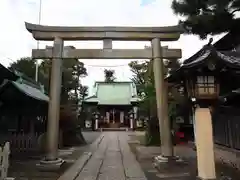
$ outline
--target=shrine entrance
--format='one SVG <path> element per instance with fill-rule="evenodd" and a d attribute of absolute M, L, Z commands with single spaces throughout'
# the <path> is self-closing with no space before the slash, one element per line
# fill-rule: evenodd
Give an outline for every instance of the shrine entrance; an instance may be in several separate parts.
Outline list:
<path fill-rule="evenodd" d="M 109 127 L 112 128 L 118 128 L 120 123 L 120 111 L 115 110 L 117 109 L 112 109 L 110 112 Z"/>
<path fill-rule="evenodd" d="M 173 61 L 181 57 L 181 49 L 174 49 L 162 48 L 160 41 L 175 41 L 179 39 L 180 35 L 183 31 L 180 26 L 158 27 L 70 27 L 46 26 L 26 23 L 26 29 L 31 33 L 35 40 L 46 41 L 53 41 L 53 47 L 44 49 L 32 49 L 32 59 L 52 59 L 51 79 L 50 88 L 50 97 L 48 113 L 47 140 L 48 151 L 47 156 L 45 159 L 48 163 L 41 162 L 46 166 L 49 162 L 61 164 L 57 154 L 58 146 L 59 113 L 60 105 L 60 99 L 62 68 L 61 69 L 62 59 L 153 59 L 153 69 L 154 73 L 157 104 L 162 146 L 162 154 L 165 156 L 172 156 L 172 147 L 170 125 L 166 114 L 167 112 L 167 101 L 168 95 L 167 88 L 168 86 L 164 80 L 164 70 L 163 59 L 168 59 Z M 63 45 L 64 41 L 80 41 L 83 40 L 99 40 L 103 41 L 103 49 L 72 49 L 64 50 Z M 151 41 L 151 48 L 145 49 L 112 49 L 112 40 L 129 41 Z M 119 121 L 116 114 L 112 116 L 112 121 Z"/>
<path fill-rule="evenodd" d="M 120 111 L 118 111 L 114 109 L 113 108 L 110 112 L 110 123 L 115 124 L 115 123 L 119 123 L 120 121 Z"/>

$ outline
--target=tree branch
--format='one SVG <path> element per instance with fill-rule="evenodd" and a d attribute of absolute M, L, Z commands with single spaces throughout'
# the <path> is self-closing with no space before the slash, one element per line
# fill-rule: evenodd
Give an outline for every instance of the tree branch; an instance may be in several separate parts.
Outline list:
<path fill-rule="evenodd" d="M 234 10 L 230 13 L 233 14 L 238 11 L 240 11 L 240 8 L 238 8 Z"/>

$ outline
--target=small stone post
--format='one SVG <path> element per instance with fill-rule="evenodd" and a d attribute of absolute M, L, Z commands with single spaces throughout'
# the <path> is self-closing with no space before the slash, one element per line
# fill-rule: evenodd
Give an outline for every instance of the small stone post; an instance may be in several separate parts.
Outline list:
<path fill-rule="evenodd" d="M 110 123 L 110 113 L 108 112 L 106 112 L 107 123 Z"/>
<path fill-rule="evenodd" d="M 129 115 L 130 123 L 130 129 L 133 129 L 134 128 L 133 121 L 133 117 L 134 119 L 133 114 L 133 112 L 131 111 Z"/>
<path fill-rule="evenodd" d="M 120 114 L 120 123 L 123 124 L 124 122 L 124 111 L 121 111 Z"/>
<path fill-rule="evenodd" d="M 98 127 L 99 115 L 97 112 L 95 115 L 95 130 L 98 130 Z"/>

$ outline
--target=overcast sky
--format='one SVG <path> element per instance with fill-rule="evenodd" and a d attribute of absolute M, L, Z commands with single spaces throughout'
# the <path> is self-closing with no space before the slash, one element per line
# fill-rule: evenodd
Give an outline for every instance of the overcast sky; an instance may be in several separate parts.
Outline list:
<path fill-rule="evenodd" d="M 42 0 L 41 24 L 46 25 L 91 26 L 170 26 L 178 24 L 178 17 L 175 16 L 170 8 L 171 4 L 171 0 Z M 8 66 L 13 61 L 21 57 L 27 56 L 31 56 L 31 49 L 36 48 L 37 43 L 27 31 L 23 22 L 38 23 L 39 8 L 40 0 L 0 0 L 0 20 L 1 24 L 0 43 L 0 58 L 1 62 L 4 66 Z M 131 73 L 127 65 L 131 60 L 83 60 L 87 68 L 89 76 L 82 80 L 83 83 L 92 86 L 95 81 L 100 81 L 104 79 L 103 70 L 109 66 L 114 66 L 119 65 L 119 67 L 110 67 L 116 71 L 118 81 L 127 80 L 131 77 Z M 209 40 L 201 41 L 197 36 L 182 35 L 178 42 L 165 42 L 164 45 L 167 45 L 171 48 L 181 48 L 183 52 L 183 59 L 187 58 L 200 49 Z M 150 45 L 150 42 L 113 42 L 113 48 L 144 48 L 144 45 Z M 66 42 L 65 45 L 72 45 L 78 48 L 102 48 L 102 42 L 77 42 Z M 46 45 L 52 45 L 52 43 L 40 42 L 40 48 L 45 48 Z M 213 40 L 215 41 L 220 38 L 217 37 Z"/>

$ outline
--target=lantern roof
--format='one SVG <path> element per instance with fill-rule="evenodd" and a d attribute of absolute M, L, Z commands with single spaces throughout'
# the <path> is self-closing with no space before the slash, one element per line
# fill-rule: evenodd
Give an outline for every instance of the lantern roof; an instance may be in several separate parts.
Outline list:
<path fill-rule="evenodd" d="M 240 52 L 234 51 L 220 51 L 216 50 L 210 43 L 210 45 L 206 45 L 197 53 L 188 59 L 185 60 L 181 66 L 180 69 L 186 69 L 198 66 L 202 64 L 204 64 L 208 61 L 212 59 L 214 59 L 216 63 L 220 62 L 220 61 L 224 63 L 227 66 L 231 68 L 235 68 L 240 69 Z"/>
<path fill-rule="evenodd" d="M 166 77 L 167 80 L 171 82 L 177 81 L 181 80 L 181 75 L 184 74 L 183 72 L 194 70 L 192 71 L 196 71 L 196 68 L 200 68 L 209 64 L 210 63 L 214 63 L 215 66 L 221 64 L 221 68 L 226 68 L 226 70 L 231 71 L 239 71 L 240 69 L 240 52 L 236 51 L 220 51 L 215 48 L 211 43 L 213 41 L 209 40 L 211 41 L 206 45 L 204 45 L 202 49 L 192 56 L 184 61 L 181 66 Z"/>

